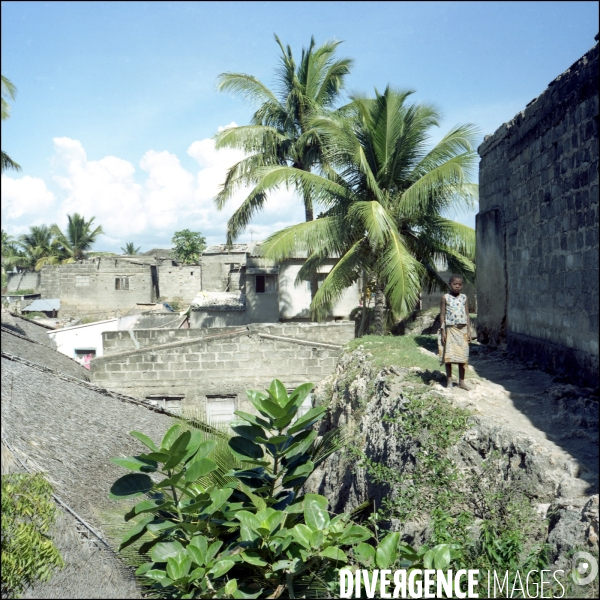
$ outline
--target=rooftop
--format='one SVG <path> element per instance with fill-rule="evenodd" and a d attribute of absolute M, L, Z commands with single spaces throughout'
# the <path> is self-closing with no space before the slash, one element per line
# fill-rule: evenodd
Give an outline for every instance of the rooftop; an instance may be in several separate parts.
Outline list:
<path fill-rule="evenodd" d="M 205 291 L 198 294 L 191 303 L 192 310 L 213 311 L 246 311 L 246 294 L 239 292 L 207 292 Z"/>

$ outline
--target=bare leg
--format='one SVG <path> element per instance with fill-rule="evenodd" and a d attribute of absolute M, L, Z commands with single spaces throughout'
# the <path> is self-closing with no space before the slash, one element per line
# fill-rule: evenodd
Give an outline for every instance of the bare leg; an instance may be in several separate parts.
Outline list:
<path fill-rule="evenodd" d="M 446 387 L 450 388 L 451 387 L 452 387 L 452 363 L 448 363 L 444 365 L 446 370 L 447 382 Z"/>
<path fill-rule="evenodd" d="M 463 364 L 458 364 L 459 370 L 459 388 L 464 389 L 462 390 L 470 391 L 471 388 L 465 383 L 465 372 L 466 370 L 464 362 Z"/>

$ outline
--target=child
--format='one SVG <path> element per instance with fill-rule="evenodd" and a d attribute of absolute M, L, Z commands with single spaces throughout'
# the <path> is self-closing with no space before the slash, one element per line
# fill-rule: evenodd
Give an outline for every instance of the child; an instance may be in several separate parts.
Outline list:
<path fill-rule="evenodd" d="M 448 388 L 452 388 L 452 363 L 458 364 L 459 372 L 459 388 L 469 391 L 470 389 L 465 382 L 465 371 L 468 364 L 469 350 L 469 343 L 471 339 L 471 329 L 467 296 L 461 292 L 464 283 L 461 275 L 452 275 L 449 281 L 450 293 L 443 295 L 441 301 L 441 326 L 438 337 L 440 364 L 445 364 Z"/>

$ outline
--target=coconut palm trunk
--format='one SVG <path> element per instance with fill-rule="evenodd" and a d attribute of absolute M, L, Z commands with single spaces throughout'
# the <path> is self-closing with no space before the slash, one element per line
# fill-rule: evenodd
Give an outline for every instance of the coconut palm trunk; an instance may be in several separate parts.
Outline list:
<path fill-rule="evenodd" d="M 385 301 L 384 284 L 378 281 L 376 287 L 375 295 L 374 318 L 374 335 L 384 335 L 385 331 L 384 323 L 385 321 Z"/>

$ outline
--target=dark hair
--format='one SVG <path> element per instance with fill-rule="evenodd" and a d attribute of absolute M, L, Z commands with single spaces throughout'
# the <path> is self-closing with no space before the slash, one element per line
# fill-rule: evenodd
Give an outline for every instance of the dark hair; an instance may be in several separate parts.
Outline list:
<path fill-rule="evenodd" d="M 464 283 L 464 278 L 459 274 L 452 274 L 449 279 L 449 284 L 451 284 L 453 280 L 458 279 L 462 280 Z"/>

